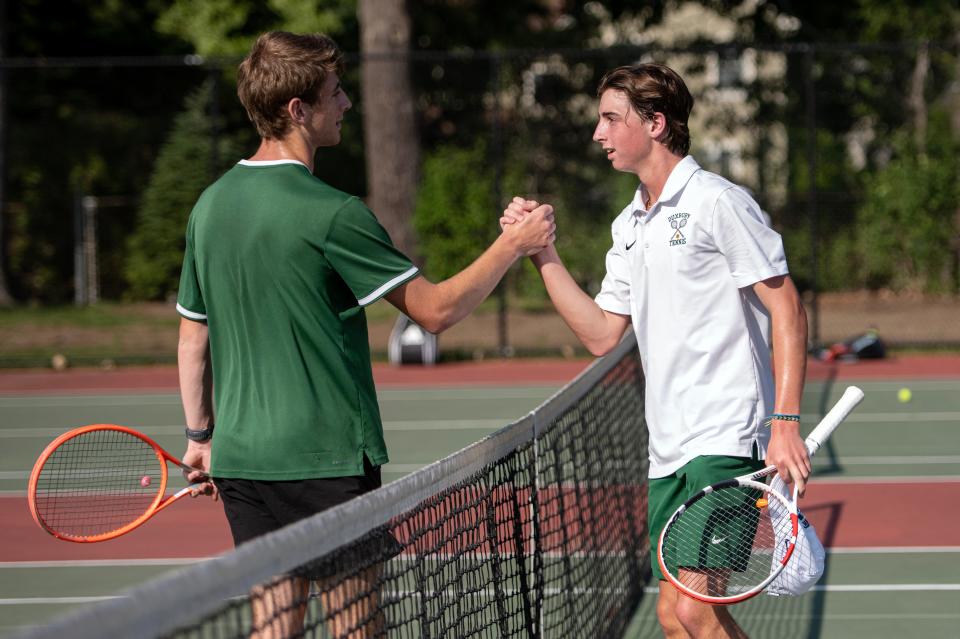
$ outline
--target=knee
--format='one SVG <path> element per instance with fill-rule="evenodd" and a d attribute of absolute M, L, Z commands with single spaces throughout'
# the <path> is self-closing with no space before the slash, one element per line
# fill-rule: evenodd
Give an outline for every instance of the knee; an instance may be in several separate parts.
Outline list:
<path fill-rule="evenodd" d="M 676 603 L 676 599 L 662 596 L 658 599 L 656 610 L 659 623 L 663 632 L 664 636 L 668 638 L 685 636 L 684 628 L 678 618 L 675 611 Z"/>
<path fill-rule="evenodd" d="M 674 613 L 678 623 L 682 626 L 688 635 L 692 637 L 706 636 L 703 633 L 713 627 L 715 618 L 714 606 L 684 596 L 679 597 L 674 608 Z"/>

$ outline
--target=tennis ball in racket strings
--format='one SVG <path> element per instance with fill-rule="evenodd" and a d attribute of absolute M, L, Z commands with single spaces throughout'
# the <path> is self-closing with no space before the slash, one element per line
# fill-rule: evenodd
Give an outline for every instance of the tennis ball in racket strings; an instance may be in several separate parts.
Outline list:
<path fill-rule="evenodd" d="M 768 506 L 768 500 L 762 497 L 756 500 L 756 507 L 759 508 L 764 508 Z"/>
<path fill-rule="evenodd" d="M 907 403 L 911 401 L 912 397 L 912 391 L 908 388 L 902 388 L 898 390 L 897 396 L 898 400 L 902 403 Z"/>
<path fill-rule="evenodd" d="M 151 485 L 152 481 L 150 476 L 146 475 L 142 477 L 140 481 L 140 485 L 145 488 L 149 487 Z"/>

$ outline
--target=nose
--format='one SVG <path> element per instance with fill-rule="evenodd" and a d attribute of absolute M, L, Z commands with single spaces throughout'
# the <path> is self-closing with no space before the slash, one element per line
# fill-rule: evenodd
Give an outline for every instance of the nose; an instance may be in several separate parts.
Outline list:
<path fill-rule="evenodd" d="M 598 122 L 593 133 L 592 140 L 596 142 L 600 142 L 604 139 L 604 135 L 602 131 L 602 122 Z"/>
<path fill-rule="evenodd" d="M 352 103 L 349 98 L 345 92 L 342 93 L 343 98 L 343 102 L 342 109 L 344 112 L 348 110 L 352 107 Z"/>

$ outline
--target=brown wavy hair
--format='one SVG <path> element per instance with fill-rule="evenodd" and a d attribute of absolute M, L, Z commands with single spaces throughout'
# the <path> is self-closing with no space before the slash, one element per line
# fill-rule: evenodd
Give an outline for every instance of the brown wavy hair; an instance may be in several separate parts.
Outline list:
<path fill-rule="evenodd" d="M 693 107 L 694 101 L 682 78 L 670 68 L 664 65 L 651 63 L 632 66 L 623 66 L 608 72 L 602 79 L 596 92 L 599 97 L 608 89 L 623 91 L 634 109 L 641 118 L 649 121 L 658 111 L 666 117 L 667 129 L 660 141 L 673 153 L 684 157 L 689 152 L 690 142 L 688 119 Z"/>
<path fill-rule="evenodd" d="M 238 67 L 238 96 L 259 135 L 266 139 L 280 139 L 289 131 L 291 123 L 285 109 L 291 99 L 298 98 L 309 104 L 315 104 L 319 97 L 319 90 L 329 73 L 343 74 L 342 53 L 334 41 L 324 34 L 296 34 L 279 31 L 265 33 L 258 38 L 249 54 Z"/>

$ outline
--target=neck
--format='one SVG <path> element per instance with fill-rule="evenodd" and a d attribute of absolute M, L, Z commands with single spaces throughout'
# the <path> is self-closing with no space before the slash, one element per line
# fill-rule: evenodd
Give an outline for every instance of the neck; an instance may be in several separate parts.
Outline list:
<path fill-rule="evenodd" d="M 282 139 L 262 139 L 259 147 L 254 155 L 248 158 L 253 161 L 296 160 L 306 165 L 312 173 L 314 166 L 314 155 L 315 149 L 310 148 L 298 135 L 289 135 Z"/>
<path fill-rule="evenodd" d="M 665 152 L 652 155 L 636 173 L 649 196 L 649 206 L 658 201 L 666 182 L 674 168 L 683 158 L 665 150 Z"/>

